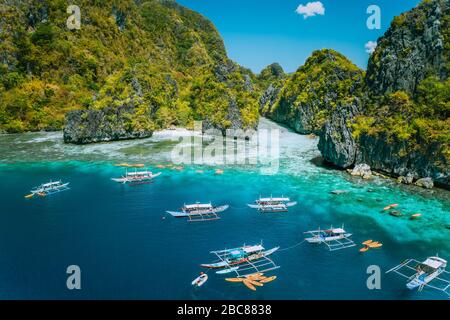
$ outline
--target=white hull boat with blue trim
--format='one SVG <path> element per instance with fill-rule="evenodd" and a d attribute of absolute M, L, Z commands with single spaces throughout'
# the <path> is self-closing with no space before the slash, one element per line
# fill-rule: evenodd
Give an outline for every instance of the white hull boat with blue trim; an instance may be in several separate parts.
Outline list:
<path fill-rule="evenodd" d="M 221 218 L 217 214 L 226 211 L 229 207 L 229 205 L 225 205 L 217 207 L 213 206 L 211 203 L 205 204 L 195 203 L 197 204 L 185 205 L 178 212 L 172 211 L 166 211 L 167 213 L 176 218 L 187 218 L 191 221 L 204 221 L 217 220 Z"/>
<path fill-rule="evenodd" d="M 51 181 L 48 183 L 43 184 L 37 187 L 36 187 L 30 191 L 32 193 L 29 195 L 25 197 L 27 198 L 31 198 L 36 195 L 43 197 L 64 191 L 66 191 L 70 189 L 69 187 L 69 183 L 63 183 L 61 180 L 53 182 Z"/>
<path fill-rule="evenodd" d="M 352 235 L 351 233 L 347 233 L 344 229 L 343 225 L 342 228 L 335 228 L 331 227 L 330 229 L 322 230 L 321 229 L 305 232 L 307 234 L 312 236 L 304 239 L 309 243 L 314 244 L 324 244 L 328 247 L 330 251 L 334 251 L 356 246 L 356 245 L 353 241 L 349 239 Z"/>
<path fill-rule="evenodd" d="M 258 211 L 265 212 L 287 212 L 289 207 L 293 207 L 293 206 L 297 205 L 297 202 L 293 202 L 288 198 L 284 197 L 276 198 L 271 197 L 269 198 L 261 198 L 260 196 L 260 199 L 256 200 L 254 204 L 248 204 L 249 207 L 253 209 L 257 209 Z"/>
<path fill-rule="evenodd" d="M 129 172 L 127 171 L 125 175 L 120 178 L 113 178 L 110 180 L 120 183 L 124 184 L 129 183 L 140 183 L 149 182 L 153 180 L 155 178 L 161 175 L 161 173 L 157 173 L 155 174 L 150 171 L 145 170 L 147 171 L 139 171 Z"/>
<path fill-rule="evenodd" d="M 267 250 L 263 247 L 262 243 L 258 245 L 248 246 L 245 245 L 238 248 L 210 252 L 218 257 L 218 262 L 207 264 L 201 264 L 202 267 L 210 269 L 215 269 L 217 274 L 224 274 L 235 273 L 239 277 L 245 277 L 252 274 L 266 272 L 280 268 L 269 257 L 280 249 L 277 247 Z"/>
<path fill-rule="evenodd" d="M 409 259 L 397 266 L 386 272 L 387 273 L 393 272 L 408 279 L 406 286 L 409 290 L 419 289 L 417 291 L 421 291 L 426 287 L 441 291 L 450 296 L 450 273 L 446 271 L 447 261 L 439 257 L 436 256 L 427 258 L 424 262 L 420 262 L 414 259 Z"/>

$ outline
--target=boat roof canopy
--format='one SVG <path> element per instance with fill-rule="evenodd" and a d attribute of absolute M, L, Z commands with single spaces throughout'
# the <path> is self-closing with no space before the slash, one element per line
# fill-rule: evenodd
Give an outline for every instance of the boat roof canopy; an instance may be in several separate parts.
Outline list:
<path fill-rule="evenodd" d="M 347 232 L 343 229 L 341 228 L 338 228 L 334 229 L 326 230 L 325 232 L 337 234 L 343 234 Z"/>
<path fill-rule="evenodd" d="M 214 207 L 210 204 L 194 204 L 192 205 L 185 205 L 185 208 L 188 209 L 193 209 L 204 208 L 206 209 Z"/>
<path fill-rule="evenodd" d="M 275 201 L 279 202 L 290 201 L 290 200 L 291 199 L 282 197 L 280 198 L 274 198 L 270 197 L 272 198 L 260 198 L 259 201 L 268 202 Z"/>
<path fill-rule="evenodd" d="M 442 266 L 446 264 L 448 262 L 443 259 L 436 257 L 429 257 L 425 262 L 424 260 L 423 265 L 425 265 L 435 269 L 437 269 Z"/>
<path fill-rule="evenodd" d="M 253 246 L 248 246 L 243 248 L 244 252 L 249 253 L 257 252 L 265 250 L 263 249 L 265 248 L 261 245 L 257 245 Z"/>
<path fill-rule="evenodd" d="M 56 185 L 61 184 L 61 181 L 54 181 L 56 182 L 51 182 L 44 184 L 42 184 L 42 187 L 44 187 Z"/>
<path fill-rule="evenodd" d="M 152 172 L 148 171 L 141 171 L 139 172 L 128 172 L 127 175 L 130 176 L 137 176 L 141 175 L 152 174 Z"/>

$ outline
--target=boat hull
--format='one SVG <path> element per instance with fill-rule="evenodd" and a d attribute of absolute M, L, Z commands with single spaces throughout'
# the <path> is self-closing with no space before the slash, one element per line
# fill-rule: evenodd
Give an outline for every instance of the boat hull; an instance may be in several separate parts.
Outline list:
<path fill-rule="evenodd" d="M 305 240 L 310 243 L 315 243 L 332 242 L 338 240 L 340 240 L 351 237 L 353 235 L 351 234 L 346 234 L 342 236 L 329 237 L 325 238 L 320 237 L 316 237 L 306 238 Z"/>
<path fill-rule="evenodd" d="M 251 255 L 247 258 L 232 262 L 221 261 L 217 263 L 209 264 L 201 264 L 202 267 L 210 269 L 216 269 L 227 268 L 231 266 L 234 266 L 245 263 L 249 261 L 253 261 L 258 260 L 271 255 L 280 249 L 280 247 L 275 247 L 275 248 L 265 251 L 260 254 L 255 254 Z"/>
<path fill-rule="evenodd" d="M 262 212 L 287 212 L 289 207 L 293 207 L 293 206 L 297 205 L 297 202 L 291 202 L 287 203 L 278 205 L 268 205 L 252 204 L 248 204 L 248 208 L 249 207 L 253 209 L 256 209 Z"/>
<path fill-rule="evenodd" d="M 155 178 L 161 175 L 161 173 L 158 173 L 147 177 L 141 178 L 136 178 L 136 179 L 124 177 L 122 178 L 112 178 L 111 180 L 115 182 L 124 184 L 129 183 L 138 183 L 142 182 L 151 181 Z"/>
<path fill-rule="evenodd" d="M 219 213 L 226 211 L 229 207 L 228 205 L 224 205 L 224 206 L 217 207 L 212 210 L 204 210 L 192 212 L 182 212 L 166 211 L 167 213 L 176 218 L 184 218 L 194 216 L 198 216 L 210 214 Z"/>
<path fill-rule="evenodd" d="M 65 191 L 70 189 L 69 186 L 70 183 L 66 183 L 62 184 L 57 186 L 58 187 L 50 188 L 46 188 L 48 189 L 42 188 L 37 188 L 30 191 L 32 196 L 37 195 L 49 195 L 51 194 L 60 192 Z"/>
<path fill-rule="evenodd" d="M 425 286 L 441 274 L 443 270 L 439 270 L 431 274 L 427 275 L 423 273 L 415 276 L 415 278 L 411 281 L 406 284 L 406 286 L 409 290 L 413 290 L 422 286 Z"/>

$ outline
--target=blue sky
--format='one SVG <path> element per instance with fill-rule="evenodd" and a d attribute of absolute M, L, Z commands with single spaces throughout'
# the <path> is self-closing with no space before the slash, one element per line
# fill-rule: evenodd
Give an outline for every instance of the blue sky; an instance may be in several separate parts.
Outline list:
<path fill-rule="evenodd" d="M 179 3 L 202 14 L 211 20 L 215 25 L 224 39 L 229 57 L 243 66 L 250 68 L 255 72 L 274 62 L 280 63 L 287 72 L 292 72 L 302 65 L 311 53 L 316 49 L 331 48 L 342 53 L 359 66 L 365 69 L 369 55 L 365 49 L 365 44 L 369 41 L 375 41 L 386 31 L 393 17 L 416 6 L 421 0 L 320 0 L 325 10 L 324 14 L 306 18 L 295 12 L 299 5 L 305 5 L 309 2 L 315 2 L 319 0 L 178 0 Z M 381 10 L 381 30 L 369 30 L 366 26 L 366 21 L 369 16 L 366 12 L 369 5 L 378 5 Z"/>

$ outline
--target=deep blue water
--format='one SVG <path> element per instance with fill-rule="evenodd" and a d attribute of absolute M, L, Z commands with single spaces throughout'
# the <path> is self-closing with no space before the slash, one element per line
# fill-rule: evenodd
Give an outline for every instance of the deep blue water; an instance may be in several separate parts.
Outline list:
<path fill-rule="evenodd" d="M 114 183 L 109 179 L 123 174 L 123 169 L 112 166 L 113 162 L 67 161 L 5 163 L 0 166 L 0 204 L 0 299 L 282 299 L 446 299 L 446 295 L 429 290 L 419 293 L 406 290 L 404 279 L 383 272 L 408 258 L 424 259 L 437 253 L 444 258 L 450 258 L 449 231 L 443 226 L 449 223 L 449 202 L 437 196 L 411 192 L 388 183 L 365 182 L 348 178 L 346 174 L 304 163 L 303 174 L 291 174 L 290 169 L 273 176 L 264 176 L 249 168 L 227 168 L 224 175 L 216 175 L 213 168 L 204 168 L 204 174 L 197 173 L 195 167 L 186 167 L 184 171 L 162 170 L 163 174 L 151 184 L 138 186 L 125 186 Z M 302 241 L 304 231 L 343 224 L 352 234 L 357 247 L 331 253 L 323 247 L 305 244 L 276 254 L 272 258 L 281 268 L 269 273 L 278 276 L 277 280 L 253 292 L 241 285 L 224 282 L 224 277 L 210 272 L 210 280 L 200 289 L 191 288 L 190 282 L 202 271 L 198 264 L 214 261 L 210 251 L 263 242 L 266 248 L 278 246 L 286 248 Z M 221 220 L 204 223 L 191 223 L 169 217 L 163 213 L 194 201 L 228 204 L 232 207 L 222 214 Z M 265 214 L 246 208 L 246 204 L 254 201 L 260 195 L 287 195 L 300 203 L 287 213 Z M 62 179 L 71 183 L 72 190 L 41 199 L 23 199 L 31 188 L 51 179 Z M 394 218 L 379 211 L 389 203 L 399 203 L 405 212 L 421 211 L 424 215 L 423 220 L 411 221 L 406 218 Z M 66 287 L 66 267 L 74 264 L 80 266 L 82 274 L 82 291 L 69 291 Z M 366 268 L 371 265 L 379 265 L 382 271 L 382 290 L 369 291 L 366 286 Z M 363 254 L 359 253 L 360 243 L 368 239 L 382 241 L 384 248 Z M 328 193 L 335 189 L 346 189 L 351 192 L 337 197 Z M 284 169 L 294 160 L 288 156 Z"/>

